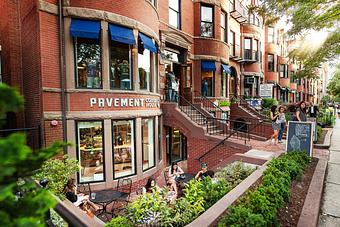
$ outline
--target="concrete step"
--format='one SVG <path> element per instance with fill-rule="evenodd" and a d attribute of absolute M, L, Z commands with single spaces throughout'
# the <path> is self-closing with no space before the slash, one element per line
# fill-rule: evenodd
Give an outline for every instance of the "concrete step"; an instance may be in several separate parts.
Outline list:
<path fill-rule="evenodd" d="M 270 160 L 276 156 L 278 154 L 274 152 L 272 152 L 259 150 L 253 149 L 250 150 L 243 154 L 244 156 L 249 157 L 255 158 L 259 159 Z"/>

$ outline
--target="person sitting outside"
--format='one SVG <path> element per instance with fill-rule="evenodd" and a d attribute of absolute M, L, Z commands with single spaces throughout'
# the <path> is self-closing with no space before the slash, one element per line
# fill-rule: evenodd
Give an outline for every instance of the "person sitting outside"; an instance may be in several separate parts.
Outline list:
<path fill-rule="evenodd" d="M 169 178 L 169 182 L 171 185 L 171 189 L 172 187 L 175 191 L 177 195 L 178 194 L 177 179 L 182 174 L 184 174 L 184 171 L 179 167 L 177 162 L 172 162 L 170 170 L 168 173 Z"/>
<path fill-rule="evenodd" d="M 75 183 L 75 179 L 73 178 L 72 178 L 68 180 L 67 183 L 64 188 L 64 192 L 67 199 L 70 201 L 76 206 L 80 208 L 85 211 L 87 211 L 81 208 L 83 207 L 87 207 L 87 205 L 91 207 L 94 210 L 92 211 L 96 211 L 100 208 L 97 206 L 89 200 L 89 196 L 84 194 L 77 194 L 77 187 Z"/>
<path fill-rule="evenodd" d="M 197 180 L 201 180 L 209 176 L 208 174 L 208 170 L 207 165 L 206 163 L 202 163 L 201 166 L 201 170 L 196 174 L 195 179 Z"/>
<path fill-rule="evenodd" d="M 142 192 L 145 196 L 146 193 L 152 193 L 154 189 L 155 190 L 159 190 L 159 188 L 156 183 L 156 182 L 153 177 L 149 177 L 151 178 L 148 178 L 146 185 L 142 188 Z"/>

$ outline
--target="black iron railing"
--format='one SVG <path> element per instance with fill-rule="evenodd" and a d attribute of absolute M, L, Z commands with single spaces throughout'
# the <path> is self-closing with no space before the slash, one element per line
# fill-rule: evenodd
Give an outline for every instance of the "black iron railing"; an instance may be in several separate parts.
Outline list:
<path fill-rule="evenodd" d="M 178 106 L 181 111 L 186 114 L 189 118 L 195 122 L 200 125 L 207 125 L 207 116 L 198 108 L 189 101 L 183 97 L 184 96 L 179 95 L 179 104 Z"/>
<path fill-rule="evenodd" d="M 22 128 L 6 129 L 1 129 L 0 132 L 0 137 L 5 137 L 11 135 L 9 134 L 20 132 L 25 134 L 26 136 L 27 145 L 31 147 L 33 149 L 38 149 L 42 147 L 43 142 L 41 132 L 41 126 L 39 125 L 35 127 L 26 128 Z"/>
<path fill-rule="evenodd" d="M 210 113 L 214 113 L 216 114 L 218 112 L 222 113 L 223 111 L 222 109 L 208 98 L 204 96 L 199 92 L 198 91 L 194 91 L 194 102 L 198 102 L 201 103 L 202 107 Z"/>

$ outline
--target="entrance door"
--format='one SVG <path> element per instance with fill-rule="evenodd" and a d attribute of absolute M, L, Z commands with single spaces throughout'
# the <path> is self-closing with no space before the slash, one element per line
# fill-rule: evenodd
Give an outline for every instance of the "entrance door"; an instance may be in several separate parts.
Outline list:
<path fill-rule="evenodd" d="M 180 129 L 170 127 L 166 127 L 166 145 L 167 161 L 167 165 L 170 165 L 172 162 L 177 161 L 186 160 L 187 158 L 187 138 L 178 130 Z"/>

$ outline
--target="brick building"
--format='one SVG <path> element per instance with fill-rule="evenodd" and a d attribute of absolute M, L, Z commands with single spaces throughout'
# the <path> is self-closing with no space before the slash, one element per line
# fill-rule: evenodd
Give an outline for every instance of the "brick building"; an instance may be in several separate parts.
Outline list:
<path fill-rule="evenodd" d="M 94 182 L 97 188 L 112 187 L 118 178 L 131 177 L 136 187 L 144 183 L 149 176 L 159 176 L 162 170 L 173 161 L 179 161 L 186 170 L 193 173 L 197 171 L 202 160 L 212 167 L 237 152 L 242 153 L 250 149 L 241 141 L 228 141 L 225 128 L 239 127 L 238 122 L 227 121 L 230 111 L 228 103 L 231 97 L 258 97 L 261 83 L 273 83 L 273 97 L 298 102 L 294 92 L 285 94 L 283 88 L 306 95 L 306 87 L 292 83 L 288 83 L 289 77 L 279 77 L 278 68 L 272 65 L 283 63 L 287 72 L 297 70 L 279 51 L 278 41 L 272 42 L 275 32 L 264 26 L 259 16 L 248 14 L 247 5 L 258 4 L 255 0 L 247 1 L 231 0 L 125 0 L 107 1 L 65 0 L 5 0 L 0 2 L 1 13 L 0 18 L 1 74 L 2 82 L 15 86 L 25 97 L 25 112 L 9 115 L 10 128 L 25 128 L 36 127 L 40 129 L 39 136 L 34 138 L 46 146 L 57 140 L 64 140 L 75 144 L 64 151 L 80 161 L 81 169 L 77 177 L 79 182 Z M 169 85 L 178 87 L 177 105 L 170 96 Z M 233 118 L 251 116 L 244 111 L 235 109 Z M 206 157 L 207 150 L 212 153 Z M 219 121 L 225 121 L 222 127 Z"/>

